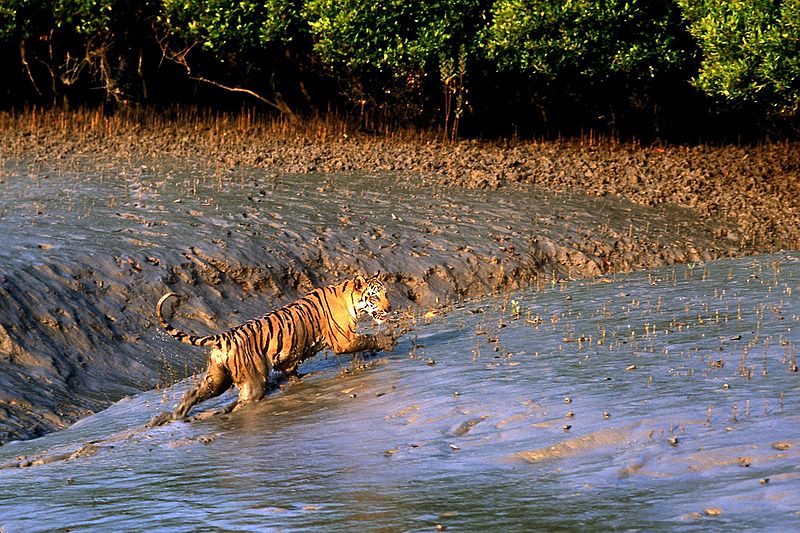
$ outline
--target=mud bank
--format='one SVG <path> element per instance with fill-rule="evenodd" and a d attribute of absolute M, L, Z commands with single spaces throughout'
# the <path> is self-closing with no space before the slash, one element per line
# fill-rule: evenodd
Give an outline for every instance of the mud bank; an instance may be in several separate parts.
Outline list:
<path fill-rule="evenodd" d="M 190 331 L 213 331 L 229 327 L 293 299 L 312 287 L 362 272 L 383 272 L 396 306 L 416 312 L 458 300 L 555 281 L 745 254 L 797 243 L 797 199 L 796 154 L 792 144 L 762 148 L 768 169 L 783 168 L 784 174 L 739 192 L 773 218 L 756 225 L 750 209 L 737 218 L 706 203 L 689 210 L 669 201 L 680 187 L 690 203 L 703 192 L 664 180 L 657 188 L 645 180 L 625 187 L 625 179 L 590 181 L 597 190 L 571 185 L 600 152 L 575 146 L 529 145 L 506 148 L 469 144 L 444 145 L 406 140 L 391 143 L 362 136 L 310 142 L 307 138 L 267 137 L 264 125 L 241 122 L 183 122 L 137 125 L 117 123 L 121 118 L 80 123 L 50 115 L 45 121 L 28 115 L 29 129 L 3 130 L 0 266 L 0 442 L 33 437 L 58 429 L 131 393 L 170 383 L 202 368 L 204 352 L 181 348 L 154 326 L 153 304 L 166 289 L 187 295 L 175 322 Z M 642 150 L 608 150 L 608 159 L 622 165 L 613 153 L 648 160 Z M 541 161 L 550 156 L 551 171 L 538 173 L 529 161 Z M 736 197 L 737 177 L 726 193 L 729 200 Z M 786 201 L 784 209 L 766 209 L 766 204 Z M 720 159 L 742 155 L 720 149 Z"/>
<path fill-rule="evenodd" d="M 101 173 L 106 168 L 162 155 L 191 160 L 223 178 L 240 166 L 292 173 L 391 172 L 442 184 L 476 188 L 514 187 L 519 184 L 535 184 L 547 190 L 580 192 L 592 196 L 620 196 L 644 206 L 667 204 L 689 208 L 704 220 L 732 222 L 737 228 L 733 238 L 757 251 L 768 252 L 800 248 L 800 142 L 782 142 L 751 146 L 644 146 L 585 138 L 560 142 L 511 141 L 499 142 L 464 141 L 455 143 L 441 141 L 435 133 L 406 130 L 369 131 L 337 118 L 316 119 L 293 123 L 246 114 L 213 116 L 186 109 L 162 113 L 134 111 L 107 116 L 98 111 L 65 111 L 0 113 L 0 162 L 22 157 L 44 168 L 76 166 L 83 171 L 94 168 Z"/>

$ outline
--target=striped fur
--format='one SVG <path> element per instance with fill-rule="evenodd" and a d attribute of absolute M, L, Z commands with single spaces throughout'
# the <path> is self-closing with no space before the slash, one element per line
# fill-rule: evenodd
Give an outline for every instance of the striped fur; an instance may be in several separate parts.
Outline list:
<path fill-rule="evenodd" d="M 385 288 L 376 275 L 370 278 L 359 276 L 339 284 L 315 289 L 301 299 L 259 318 L 253 319 L 222 333 L 203 336 L 196 336 L 173 327 L 163 317 L 162 306 L 170 298 L 178 295 L 170 292 L 161 297 L 156 306 L 156 316 L 167 333 L 183 343 L 211 348 L 208 367 L 203 381 L 186 394 L 174 413 L 163 413 L 151 421 L 151 425 L 159 425 L 168 421 L 185 417 L 194 405 L 223 393 L 234 384 L 239 390 L 238 404 L 260 399 L 266 392 L 270 370 L 274 369 L 282 372 L 294 381 L 302 377 L 296 369 L 303 361 L 327 347 L 339 354 L 394 348 L 395 338 L 383 334 L 373 336 L 356 333 L 357 321 L 363 315 L 369 315 L 377 323 L 383 322 L 391 309 Z"/>

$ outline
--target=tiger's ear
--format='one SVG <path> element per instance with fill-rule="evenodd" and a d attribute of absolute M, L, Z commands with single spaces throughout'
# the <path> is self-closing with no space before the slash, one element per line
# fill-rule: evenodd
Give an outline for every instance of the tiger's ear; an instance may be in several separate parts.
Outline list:
<path fill-rule="evenodd" d="M 358 275 L 353 281 L 355 290 L 359 291 L 363 290 L 366 284 L 366 281 L 364 277 L 360 275 Z"/>

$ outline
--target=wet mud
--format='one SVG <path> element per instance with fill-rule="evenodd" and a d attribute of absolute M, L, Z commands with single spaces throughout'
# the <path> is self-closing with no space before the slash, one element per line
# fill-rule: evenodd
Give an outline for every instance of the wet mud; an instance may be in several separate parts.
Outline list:
<path fill-rule="evenodd" d="M 484 191 L 445 188 L 391 175 L 284 175 L 244 169 L 222 182 L 172 162 L 161 161 L 125 174 L 106 176 L 66 173 L 33 176 L 8 172 L 2 186 L 7 200 L 3 220 L 1 299 L 3 440 L 36 436 L 68 424 L 126 395 L 183 377 L 202 366 L 203 350 L 182 350 L 160 332 L 153 315 L 154 302 L 169 289 L 186 297 L 177 310 L 184 330 L 210 332 L 227 328 L 289 301 L 313 288 L 359 273 L 382 272 L 396 307 L 423 311 L 451 302 L 558 280 L 691 261 L 698 262 L 742 253 L 735 243 L 717 240 L 713 230 L 687 210 L 669 207 L 645 208 L 617 198 L 592 199 L 578 194 L 551 193 L 537 189 Z"/>
<path fill-rule="evenodd" d="M 185 295 L 175 325 L 203 333 L 230 327 L 302 295 L 308 289 L 359 273 L 382 272 L 396 306 L 417 314 L 466 299 L 565 280 L 798 247 L 797 146 L 790 143 L 752 148 L 696 149 L 521 143 L 505 146 L 476 143 L 444 144 L 411 136 L 395 139 L 323 128 L 302 135 L 239 117 L 146 122 L 135 117 L 29 113 L 3 116 L 0 169 L 0 443 L 43 435 L 98 411 L 122 397 L 169 384 L 203 368 L 204 352 L 180 349 L 155 326 L 153 304 L 168 289 Z"/>
<path fill-rule="evenodd" d="M 192 384 L 191 377 L 166 390 L 151 390 L 128 397 L 62 431 L 0 447 L 0 465 L 31 468 L 0 468 L 0 525 L 9 532 L 66 529 L 104 530 L 108 527 L 191 530 L 210 528 L 257 530 L 266 524 L 275 529 L 518 530 L 588 529 L 707 530 L 728 529 L 794 531 L 800 524 L 799 419 L 800 257 L 794 252 L 558 282 L 439 307 L 415 318 L 393 353 L 362 359 L 323 357 L 311 359 L 305 380 L 271 392 L 267 399 L 232 413 L 147 429 L 143 426 L 156 412 L 173 407 Z M 230 402 L 232 391 L 203 407 L 207 412 Z"/>
<path fill-rule="evenodd" d="M 122 112 L 109 117 L 98 111 L 33 111 L 0 114 L 0 156 L 11 159 L 23 157 L 43 168 L 69 168 L 99 172 L 157 156 L 169 156 L 191 162 L 222 179 L 240 166 L 290 173 L 375 172 L 401 174 L 448 186 L 494 189 L 532 183 L 554 192 L 580 192 L 592 196 L 620 196 L 645 207 L 666 204 L 688 208 L 708 222 L 724 221 L 734 224 L 735 229 L 723 237 L 764 252 L 800 248 L 800 142 L 779 142 L 751 145 L 706 146 L 641 145 L 587 137 L 562 141 L 443 142 L 435 133 L 410 130 L 375 131 L 332 117 L 291 123 L 267 120 L 251 114 L 211 115 L 187 109 L 156 114 L 145 111 Z"/>

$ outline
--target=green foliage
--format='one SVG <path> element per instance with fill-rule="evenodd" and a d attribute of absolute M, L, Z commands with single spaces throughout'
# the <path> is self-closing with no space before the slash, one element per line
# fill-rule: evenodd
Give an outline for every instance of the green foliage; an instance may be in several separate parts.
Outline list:
<path fill-rule="evenodd" d="M 16 3 L 9 2 L 0 4 L 0 41 L 5 41 L 14 35 L 17 27 L 16 20 Z"/>
<path fill-rule="evenodd" d="M 428 67 L 435 68 L 442 58 L 457 59 L 463 50 L 471 51 L 475 48 L 478 31 L 485 16 L 483 3 L 479 0 L 438 0 L 423 2 L 404 0 L 388 0 L 380 3 L 370 0 L 307 0 L 304 11 L 314 38 L 314 49 L 323 62 L 353 70 L 368 68 L 389 71 L 399 76 L 421 71 Z"/>
<path fill-rule="evenodd" d="M 411 109 L 419 104 L 425 78 L 429 76 L 439 81 L 443 96 L 443 123 L 445 134 L 454 138 L 458 135 L 459 122 L 467 103 L 465 97 L 468 65 L 479 48 L 480 29 L 485 23 L 488 9 L 487 2 L 479 0 L 434 0 L 423 2 L 407 0 L 390 0 L 379 2 L 371 0 L 307 0 L 304 13 L 310 26 L 316 53 L 323 62 L 355 79 L 370 73 L 381 73 L 396 81 L 400 97 L 410 95 Z M 363 99 L 362 85 L 372 85 L 355 83 L 358 89 L 352 92 L 357 99 Z M 395 92 L 387 87 L 383 87 L 386 93 Z"/>
<path fill-rule="evenodd" d="M 188 41 L 198 42 L 206 49 L 216 51 L 235 48 L 263 46 L 272 42 L 290 42 L 304 31 L 299 24 L 299 1 L 289 0 L 162 0 L 162 10 L 159 21 L 166 32 L 173 36 L 181 36 Z"/>
<path fill-rule="evenodd" d="M 800 0 L 707 0 L 700 2 L 689 0 L 678 0 L 689 24 L 689 31 L 697 40 L 702 53 L 702 62 L 699 74 L 694 81 L 696 86 L 710 95 L 723 98 L 733 103 L 755 103 L 785 114 L 796 113 L 800 105 Z"/>
<path fill-rule="evenodd" d="M 115 12 L 116 4 L 121 3 L 114 0 L 57 0 L 53 5 L 53 10 L 58 27 L 74 31 L 78 34 L 91 37 L 110 33 L 113 19 L 115 15 L 120 16 Z"/>
<path fill-rule="evenodd" d="M 361 109 L 401 110 L 394 116 L 443 120 L 445 133 L 456 137 L 460 120 L 470 110 L 496 121 L 493 110 L 504 109 L 508 120 L 526 123 L 516 109 L 532 105 L 542 117 L 560 116 L 547 110 L 548 105 L 561 105 L 564 116 L 632 123 L 624 113 L 632 110 L 645 120 L 674 102 L 676 88 L 704 109 L 709 94 L 734 107 L 797 117 L 800 106 L 800 0 L 168 0 L 0 0 L 0 64 L 10 75 L 0 81 L 0 93 L 9 101 L 95 101 L 103 95 L 118 102 L 179 100 L 188 83 L 201 83 L 256 97 L 284 112 L 294 106 L 307 110 L 354 105 Z M 180 69 L 162 68 L 167 57 Z"/>
<path fill-rule="evenodd" d="M 492 22 L 485 33 L 486 55 L 502 68 L 508 70 L 520 70 L 550 78 L 578 76 L 601 79 L 616 74 L 623 74 L 632 78 L 647 79 L 669 70 L 682 68 L 689 54 L 682 44 L 681 14 L 671 0 L 497 0 L 492 7 Z"/>
<path fill-rule="evenodd" d="M 23 39 L 38 35 L 52 26 L 53 15 L 52 8 L 49 3 L 38 0 L 0 0 L 0 41 Z"/>

